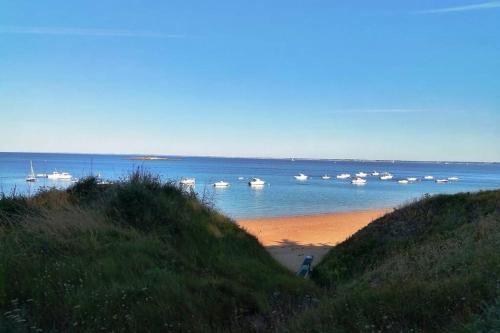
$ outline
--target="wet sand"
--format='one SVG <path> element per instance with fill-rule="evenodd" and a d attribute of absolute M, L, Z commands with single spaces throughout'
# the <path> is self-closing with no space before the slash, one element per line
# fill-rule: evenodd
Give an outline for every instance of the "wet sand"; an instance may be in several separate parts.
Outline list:
<path fill-rule="evenodd" d="M 243 220 L 237 220 L 238 224 L 250 233 L 257 237 L 276 260 L 295 273 L 306 255 L 314 255 L 313 265 L 317 264 L 330 248 L 346 239 L 357 231 L 376 219 L 393 210 L 391 209 L 377 209 L 379 210 L 357 211 L 325 214 L 302 216 L 291 216 Z"/>

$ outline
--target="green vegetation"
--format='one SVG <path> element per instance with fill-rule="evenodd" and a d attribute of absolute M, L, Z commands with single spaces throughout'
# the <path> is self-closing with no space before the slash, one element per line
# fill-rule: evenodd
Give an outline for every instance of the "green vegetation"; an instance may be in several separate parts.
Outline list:
<path fill-rule="evenodd" d="M 173 184 L 160 182 L 157 178 L 137 172 L 125 181 L 102 187 L 92 178 L 79 182 L 67 190 L 46 190 L 33 197 L 1 197 L 0 202 L 0 332 L 90 332 L 103 331 L 126 332 L 248 332 L 498 332 L 500 328 L 500 190 L 428 197 L 401 208 L 375 221 L 332 250 L 313 272 L 312 282 L 294 276 L 276 263 L 254 238 L 198 199 L 194 193 L 182 190 Z"/>
<path fill-rule="evenodd" d="M 297 278 L 276 263 L 254 238 L 239 228 L 231 221 L 200 202 L 193 193 L 184 191 L 172 184 L 161 183 L 157 178 L 137 172 L 125 181 L 109 186 L 99 186 L 93 177 L 80 182 L 66 191 L 47 190 L 31 198 L 21 197 L 3 197 L 0 201 L 0 331 L 16 332 L 37 331 L 51 332 L 144 331 L 250 331 L 256 329 L 271 329 L 290 313 L 301 307 L 307 294 L 314 291 L 312 283 Z"/>
<path fill-rule="evenodd" d="M 317 308 L 307 311 L 291 324 L 292 331 L 341 332 L 500 332 L 500 191 L 486 191 L 472 194 L 443 195 L 425 198 L 391 213 L 375 221 L 332 250 L 313 272 L 313 280 L 330 291 Z"/>

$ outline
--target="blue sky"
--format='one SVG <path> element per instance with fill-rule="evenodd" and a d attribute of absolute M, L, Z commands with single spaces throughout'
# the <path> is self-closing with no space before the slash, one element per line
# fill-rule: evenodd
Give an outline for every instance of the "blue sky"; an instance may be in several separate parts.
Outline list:
<path fill-rule="evenodd" d="M 435 1 L 172 1 L 37 1 L 20 0 L 0 2 L 0 108 L 2 136 L 0 151 L 30 151 L 284 157 L 500 161 L 500 1 L 445 0 Z"/>

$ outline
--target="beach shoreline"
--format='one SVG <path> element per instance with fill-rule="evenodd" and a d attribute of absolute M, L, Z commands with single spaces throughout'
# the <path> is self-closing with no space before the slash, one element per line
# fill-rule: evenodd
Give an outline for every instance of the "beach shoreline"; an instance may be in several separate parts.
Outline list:
<path fill-rule="evenodd" d="M 376 219 L 392 211 L 392 208 L 327 213 L 308 215 L 300 215 L 250 219 L 240 219 L 236 221 L 238 225 L 257 238 L 276 260 L 293 272 L 297 271 L 305 256 L 310 255 L 314 256 L 313 266 L 319 263 L 323 256 L 334 246 L 350 237 L 350 236 Z"/>

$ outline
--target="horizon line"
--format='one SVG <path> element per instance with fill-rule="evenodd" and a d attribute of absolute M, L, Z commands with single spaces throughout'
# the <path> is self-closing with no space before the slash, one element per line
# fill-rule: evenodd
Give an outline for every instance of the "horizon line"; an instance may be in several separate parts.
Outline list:
<path fill-rule="evenodd" d="M 211 158 L 234 159 L 258 159 L 281 160 L 300 160 L 307 161 L 305 160 L 314 161 L 349 161 L 372 162 L 408 162 L 431 163 L 465 163 L 488 164 L 499 164 L 500 161 L 489 161 L 455 160 L 427 160 L 383 159 L 352 158 L 321 158 L 299 157 L 286 157 L 256 156 L 232 156 L 210 155 L 180 155 L 174 154 L 132 153 L 105 153 L 71 152 L 51 152 L 43 151 L 45 152 L 23 151 L 0 151 L 0 154 L 6 153 L 9 154 L 56 154 L 89 155 L 97 155 L 101 156 L 104 155 L 127 156 L 148 156 L 171 157 L 182 157 L 187 158 L 191 157 L 200 158 Z"/>

